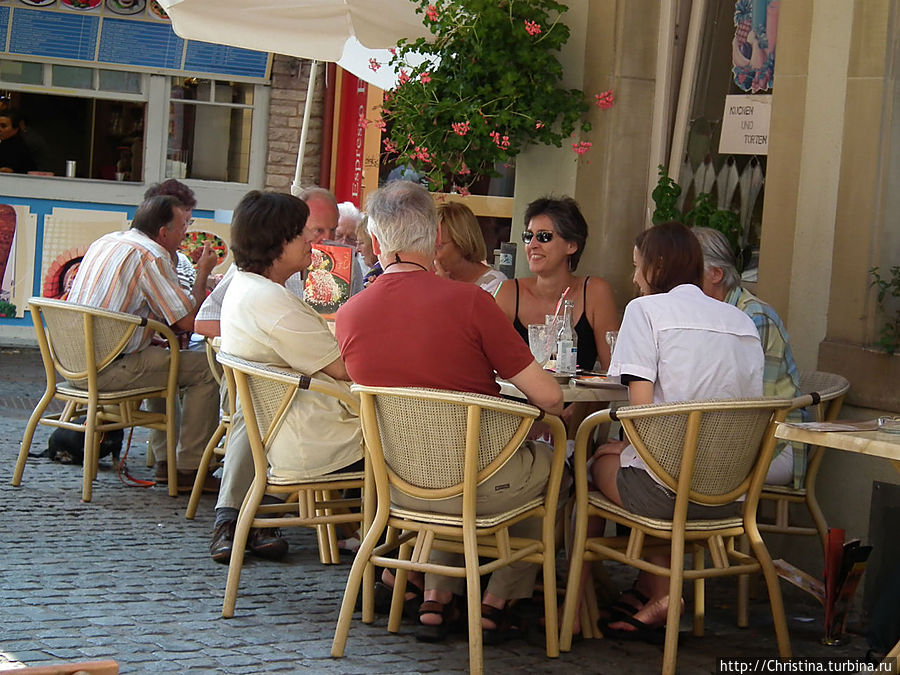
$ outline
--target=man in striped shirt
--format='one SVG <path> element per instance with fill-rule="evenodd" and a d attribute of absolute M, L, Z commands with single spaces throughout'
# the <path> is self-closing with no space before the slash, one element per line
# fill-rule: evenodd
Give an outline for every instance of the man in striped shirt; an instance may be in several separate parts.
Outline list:
<path fill-rule="evenodd" d="M 217 258 L 207 243 L 198 263 L 196 278 L 190 295 L 180 287 L 173 261 L 174 254 L 185 235 L 190 213 L 176 197 L 165 195 L 148 198 L 137 210 L 130 230 L 105 235 L 93 243 L 85 254 L 68 296 L 70 302 L 132 314 L 160 321 L 180 330 L 191 331 L 196 313 L 205 296 L 206 282 Z M 183 398 L 177 455 L 179 489 L 190 489 L 204 449 L 218 422 L 218 387 L 209 369 L 205 352 L 182 350 L 179 357 L 178 379 Z M 168 355 L 165 348 L 151 344 L 152 331 L 146 327 L 137 330 L 126 347 L 123 355 L 100 373 L 98 379 L 99 388 L 124 388 L 139 382 L 145 386 L 165 385 L 168 372 Z M 152 430 L 150 442 L 157 459 L 165 456 L 165 432 Z M 151 410 L 164 410 L 164 400 L 151 398 L 147 403 Z M 156 469 L 157 480 L 166 480 L 166 466 L 158 461 Z M 211 489 L 217 488 L 216 481 L 209 477 L 206 486 Z"/>

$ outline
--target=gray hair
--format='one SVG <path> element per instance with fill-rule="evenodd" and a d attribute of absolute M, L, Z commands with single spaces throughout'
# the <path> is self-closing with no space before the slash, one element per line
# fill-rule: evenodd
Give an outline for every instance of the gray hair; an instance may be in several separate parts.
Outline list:
<path fill-rule="evenodd" d="M 715 229 L 704 227 L 693 227 L 692 231 L 699 242 L 703 253 L 705 270 L 714 267 L 719 269 L 723 272 L 722 286 L 729 292 L 740 285 L 740 277 L 735 265 L 736 258 L 729 241 L 723 233 Z"/>
<path fill-rule="evenodd" d="M 339 218 L 350 218 L 356 226 L 360 221 L 362 217 L 362 214 L 356 206 L 351 202 L 347 201 L 338 204 Z"/>
<path fill-rule="evenodd" d="M 367 200 L 368 232 L 379 240 L 382 255 L 390 255 L 403 251 L 433 255 L 436 243 L 438 219 L 434 200 L 425 188 L 418 184 L 407 181 L 393 181 L 372 193 Z"/>

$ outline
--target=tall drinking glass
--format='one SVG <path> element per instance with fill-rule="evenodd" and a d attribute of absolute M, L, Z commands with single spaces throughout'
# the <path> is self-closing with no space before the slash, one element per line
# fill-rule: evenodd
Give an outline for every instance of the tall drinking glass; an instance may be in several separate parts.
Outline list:
<path fill-rule="evenodd" d="M 618 335 L 618 330 L 614 331 L 606 331 L 605 336 L 606 341 L 609 346 L 610 350 L 610 360 L 612 359 L 612 355 L 615 347 Z"/>
<path fill-rule="evenodd" d="M 551 342 L 549 328 L 546 324 L 529 324 L 528 329 L 529 347 L 537 363 L 543 368 L 551 356 Z"/>

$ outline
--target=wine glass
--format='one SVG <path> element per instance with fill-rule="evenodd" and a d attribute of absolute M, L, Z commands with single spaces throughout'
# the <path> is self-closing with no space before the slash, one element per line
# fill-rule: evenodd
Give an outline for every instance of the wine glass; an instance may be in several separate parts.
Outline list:
<path fill-rule="evenodd" d="M 544 324 L 528 324 L 528 333 L 529 347 L 537 363 L 543 368 L 550 358 L 551 350 L 549 327 Z"/>
<path fill-rule="evenodd" d="M 607 331 L 605 334 L 605 339 L 610 349 L 610 360 L 612 359 L 612 355 L 615 347 L 619 331 L 615 330 L 616 331 Z"/>

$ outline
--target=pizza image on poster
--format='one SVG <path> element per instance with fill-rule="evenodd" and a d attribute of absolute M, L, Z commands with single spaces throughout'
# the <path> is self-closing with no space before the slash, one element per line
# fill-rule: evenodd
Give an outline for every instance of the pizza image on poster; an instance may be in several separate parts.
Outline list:
<path fill-rule="evenodd" d="M 304 286 L 304 300 L 326 319 L 333 319 L 338 309 L 350 296 L 350 287 L 354 248 L 342 245 L 318 244 L 312 248 L 312 259 Z"/>

